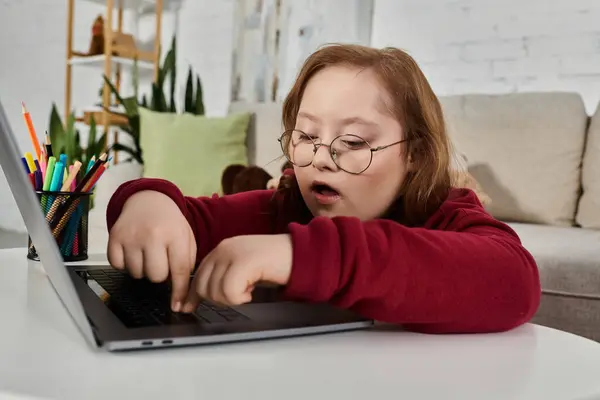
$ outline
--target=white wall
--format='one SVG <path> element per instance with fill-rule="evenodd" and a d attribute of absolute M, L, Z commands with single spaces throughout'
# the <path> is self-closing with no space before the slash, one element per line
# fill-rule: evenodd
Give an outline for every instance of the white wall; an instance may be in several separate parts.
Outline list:
<path fill-rule="evenodd" d="M 333 42 L 359 43 L 365 45 L 370 44 L 372 14 L 374 0 L 280 0 L 280 9 L 278 13 L 277 0 L 236 0 L 236 21 L 235 68 L 233 72 L 239 81 L 239 87 L 234 89 L 234 99 L 247 102 L 264 102 L 273 101 L 273 85 L 277 77 L 278 83 L 274 101 L 282 101 L 293 84 L 299 69 L 307 57 L 321 45 Z M 278 47 L 276 39 L 277 29 L 281 34 Z"/>
<path fill-rule="evenodd" d="M 588 112 L 593 112 L 600 98 L 600 1 L 596 0 L 376 0 L 373 21 L 372 45 L 376 47 L 391 45 L 405 49 L 415 57 L 438 94 L 481 93 L 499 93 L 529 91 L 576 91 L 583 96 Z"/>
<path fill-rule="evenodd" d="M 298 71 L 307 57 L 319 47 L 327 43 L 342 42 L 369 45 L 371 41 L 373 0 L 282 0 L 283 16 L 282 24 L 285 28 L 281 40 L 279 65 L 280 75 L 280 82 L 277 95 L 278 100 L 283 100 L 294 83 Z"/>
<path fill-rule="evenodd" d="M 31 147 L 21 114 L 20 101 L 26 102 L 39 136 L 46 129 L 52 102 L 56 102 L 62 115 L 64 102 L 67 7 L 65 0 L 45 0 L 41 1 L 0 1 L 0 88 L 0 96 L 14 130 L 18 135 L 23 151 L 28 151 Z M 203 82 L 206 111 L 208 115 L 223 115 L 227 110 L 229 99 L 232 42 L 233 0 L 185 0 L 179 12 L 165 14 L 163 22 L 163 46 L 168 47 L 176 26 L 178 37 L 178 79 L 182 86 L 186 77 L 188 62 L 198 72 Z M 93 104 L 99 99 L 97 94 L 100 87 L 102 70 L 85 67 L 76 67 L 73 72 L 73 106 Z M 100 13 L 104 15 L 105 7 L 90 2 L 78 0 L 76 4 L 76 13 L 74 35 L 74 48 L 87 52 L 93 19 Z M 24 227 L 2 171 L 0 174 L 0 227 L 24 231 Z M 137 27 L 127 24 L 126 28 L 137 29 L 142 38 L 151 39 L 153 18 L 145 17 Z M 125 17 L 125 23 L 130 24 L 134 19 Z M 140 90 L 146 86 L 141 81 Z"/>

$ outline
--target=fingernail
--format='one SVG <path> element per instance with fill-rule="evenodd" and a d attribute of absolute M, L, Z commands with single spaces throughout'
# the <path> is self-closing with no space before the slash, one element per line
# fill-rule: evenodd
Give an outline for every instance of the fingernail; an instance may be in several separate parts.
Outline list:
<path fill-rule="evenodd" d="M 173 311 L 175 312 L 179 312 L 181 308 L 181 302 L 177 301 L 173 306 Z"/>

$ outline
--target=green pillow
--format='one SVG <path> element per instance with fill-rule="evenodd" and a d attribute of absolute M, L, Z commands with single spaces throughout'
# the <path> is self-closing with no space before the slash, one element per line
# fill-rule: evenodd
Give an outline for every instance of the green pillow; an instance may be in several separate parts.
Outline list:
<path fill-rule="evenodd" d="M 169 180 L 179 187 L 184 194 L 190 196 L 210 196 L 215 193 L 222 194 L 221 179 L 223 169 L 232 164 L 248 165 L 246 139 L 250 113 L 231 114 L 225 117 L 210 117 L 188 114 L 160 113 L 140 108 L 140 144 L 144 160 L 144 177 L 159 178 Z"/>

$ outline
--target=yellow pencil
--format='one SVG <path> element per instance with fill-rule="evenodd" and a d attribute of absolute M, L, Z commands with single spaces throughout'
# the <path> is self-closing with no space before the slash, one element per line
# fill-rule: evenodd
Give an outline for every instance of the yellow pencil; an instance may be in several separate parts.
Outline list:
<path fill-rule="evenodd" d="M 30 152 L 26 152 L 25 155 L 26 160 L 29 168 L 30 172 L 33 172 L 37 170 L 33 157 L 33 156 Z"/>

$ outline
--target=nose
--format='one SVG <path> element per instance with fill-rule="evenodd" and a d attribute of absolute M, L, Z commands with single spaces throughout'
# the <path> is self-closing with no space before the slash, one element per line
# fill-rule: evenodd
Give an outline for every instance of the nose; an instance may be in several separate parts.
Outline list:
<path fill-rule="evenodd" d="M 316 146 L 314 155 L 313 160 L 313 167 L 321 171 L 325 170 L 334 171 L 338 168 L 337 167 L 332 158 L 330 152 L 330 147 L 327 145 L 321 144 Z"/>

